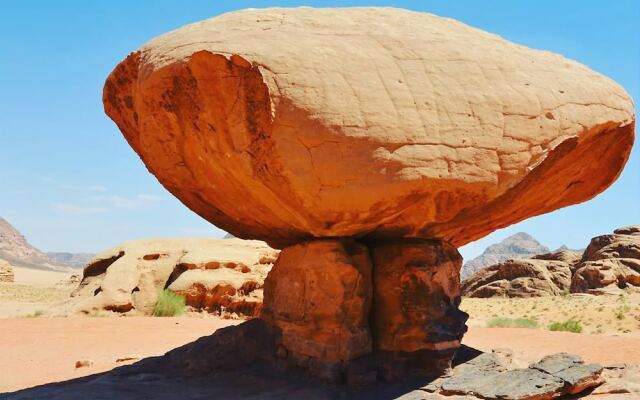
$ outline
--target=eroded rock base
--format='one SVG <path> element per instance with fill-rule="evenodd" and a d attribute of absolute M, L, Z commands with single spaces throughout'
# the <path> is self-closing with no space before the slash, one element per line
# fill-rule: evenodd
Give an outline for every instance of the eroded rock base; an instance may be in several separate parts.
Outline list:
<path fill-rule="evenodd" d="M 424 375 L 438 376 L 446 371 L 465 331 L 467 315 L 459 310 L 461 257 L 453 246 L 439 241 L 409 239 L 389 241 L 363 242 L 345 238 L 305 241 L 283 249 L 265 283 L 265 299 L 261 318 L 278 337 L 276 355 L 280 363 L 304 369 L 311 375 L 326 381 L 345 383 L 355 386 L 370 384 L 379 380 L 393 380 L 414 372 Z"/>

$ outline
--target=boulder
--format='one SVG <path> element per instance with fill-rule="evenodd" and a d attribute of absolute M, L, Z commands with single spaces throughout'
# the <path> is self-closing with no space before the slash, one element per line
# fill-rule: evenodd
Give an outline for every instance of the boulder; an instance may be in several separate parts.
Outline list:
<path fill-rule="evenodd" d="M 4 260 L 0 259 L 0 283 L 13 283 L 15 279 L 14 273 L 11 264 Z"/>
<path fill-rule="evenodd" d="M 588 293 L 595 294 L 606 293 L 629 287 L 640 287 L 640 234 L 638 234 L 640 227 L 634 226 L 617 229 L 614 233 L 600 236 L 593 238 L 584 253 L 581 261 L 577 266 L 571 282 L 571 293 Z"/>
<path fill-rule="evenodd" d="M 496 296 L 501 297 L 535 297 L 553 295 L 559 295 L 568 290 L 571 284 L 571 268 L 568 263 L 556 260 L 530 259 L 514 259 L 485 268 L 477 273 L 469 279 L 463 282 L 462 289 L 464 295 L 470 297 L 488 298 Z"/>
<path fill-rule="evenodd" d="M 278 253 L 262 242 L 232 239 L 155 239 L 127 242 L 101 253 L 85 268 L 81 282 L 71 295 L 70 312 L 90 312 L 98 310 L 106 310 L 147 315 L 152 312 L 160 292 L 166 288 L 184 296 L 188 305 L 195 309 L 219 313 L 224 312 L 248 316 L 258 316 L 261 307 L 263 282 Z"/>
<path fill-rule="evenodd" d="M 631 97 L 616 83 L 576 62 L 546 51 L 532 50 L 448 18 L 391 8 L 295 9 L 272 8 L 229 13 L 177 29 L 150 41 L 120 63 L 106 81 L 103 98 L 106 111 L 150 170 L 168 190 L 199 215 L 237 237 L 264 240 L 278 248 L 314 237 L 344 237 L 348 236 L 436 238 L 460 246 L 529 217 L 588 200 L 606 188 L 620 174 L 633 144 L 634 111 Z"/>

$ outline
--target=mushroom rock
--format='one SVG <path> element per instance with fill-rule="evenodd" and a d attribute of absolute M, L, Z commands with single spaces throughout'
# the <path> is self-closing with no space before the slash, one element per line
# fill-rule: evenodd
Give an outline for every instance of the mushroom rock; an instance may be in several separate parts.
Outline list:
<path fill-rule="evenodd" d="M 266 288 L 264 319 L 290 337 L 287 351 L 307 353 L 306 345 L 334 346 L 343 363 L 359 355 L 348 338 L 361 338 L 362 311 L 366 313 L 368 270 L 359 246 L 369 247 L 373 283 L 371 311 L 373 351 L 397 353 L 435 351 L 459 340 L 461 315 L 446 316 L 435 325 L 430 318 L 457 308 L 459 256 L 451 250 L 521 220 L 593 198 L 617 178 L 629 155 L 634 139 L 634 111 L 631 99 L 618 84 L 578 63 L 549 52 L 529 49 L 448 18 L 391 8 L 271 9 L 234 12 L 186 26 L 154 39 L 124 59 L 108 77 L 104 90 L 104 108 L 148 168 L 169 191 L 202 217 L 239 238 L 259 239 L 283 250 Z M 322 331 L 324 326 L 340 327 L 341 338 L 320 338 L 310 330 Z M 307 298 L 327 292 L 338 296 L 320 307 Z M 296 293 L 290 305 L 279 298 L 283 289 Z M 407 341 L 384 339 L 391 329 Z M 287 278 L 306 289 L 279 286 Z M 384 316 L 387 305 L 400 314 Z M 318 259 L 299 258 L 304 251 Z M 312 314 L 296 314 L 303 308 Z M 378 324 L 388 318 L 392 325 Z"/>

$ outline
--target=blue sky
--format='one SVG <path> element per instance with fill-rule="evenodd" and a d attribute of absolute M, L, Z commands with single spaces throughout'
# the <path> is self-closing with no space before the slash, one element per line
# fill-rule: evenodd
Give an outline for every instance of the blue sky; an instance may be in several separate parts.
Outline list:
<path fill-rule="evenodd" d="M 200 219 L 165 191 L 147 171 L 114 125 L 102 112 L 101 95 L 104 79 L 116 64 L 129 53 L 153 37 L 186 24 L 237 9 L 253 7 L 310 5 L 315 6 L 386 5 L 428 12 L 453 18 L 528 46 L 560 53 L 611 77 L 624 86 L 638 104 L 640 97 L 640 1 L 398 1 L 394 2 L 264 1 L 165 0 L 55 1 L 3 0 L 0 7 L 0 214 L 21 230 L 34 245 L 48 251 L 97 251 L 129 239 L 160 236 L 221 236 L 223 232 Z M 592 236 L 609 232 L 616 227 L 640 222 L 640 146 L 636 146 L 621 178 L 607 191 L 592 201 L 531 219 L 495 233 L 462 249 L 465 258 L 475 256 L 489 244 L 518 231 L 528 232 L 553 249 L 565 243 L 574 248 L 584 247 Z"/>

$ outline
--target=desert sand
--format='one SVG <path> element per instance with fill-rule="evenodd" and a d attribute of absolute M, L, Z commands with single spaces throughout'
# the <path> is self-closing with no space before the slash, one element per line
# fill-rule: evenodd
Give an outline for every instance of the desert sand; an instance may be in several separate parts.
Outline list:
<path fill-rule="evenodd" d="M 167 318 L 137 317 L 118 318 L 32 318 L 0 320 L 0 352 L 4 360 L 12 360 L 0 364 L 0 392 L 10 392 L 51 382 L 64 381 L 109 370 L 136 360 L 117 363 L 118 358 L 139 358 L 160 355 L 171 349 L 191 342 L 200 337 L 213 333 L 216 329 L 239 322 L 212 317 L 202 318 L 187 317 Z M 582 355 L 587 362 L 610 364 L 620 362 L 640 362 L 640 339 L 635 338 L 553 332 L 537 329 L 519 329 L 471 327 L 464 339 L 463 344 L 483 350 L 507 347 L 512 348 L 517 358 L 529 362 L 554 352 L 567 351 Z M 76 369 L 75 362 L 82 360 L 92 360 L 93 366 Z"/>
<path fill-rule="evenodd" d="M 2 359 L 12 361 L 0 363 L 0 392 L 7 392 L 51 382 L 62 381 L 106 371 L 124 364 L 115 362 L 120 358 L 141 358 L 160 355 L 171 349 L 193 341 L 199 337 L 210 334 L 219 328 L 237 323 L 236 321 L 213 318 L 138 318 L 134 317 L 120 318 L 79 318 L 42 318 L 0 319 L 0 352 Z M 76 369 L 75 362 L 88 359 L 93 362 L 93 366 Z"/>

